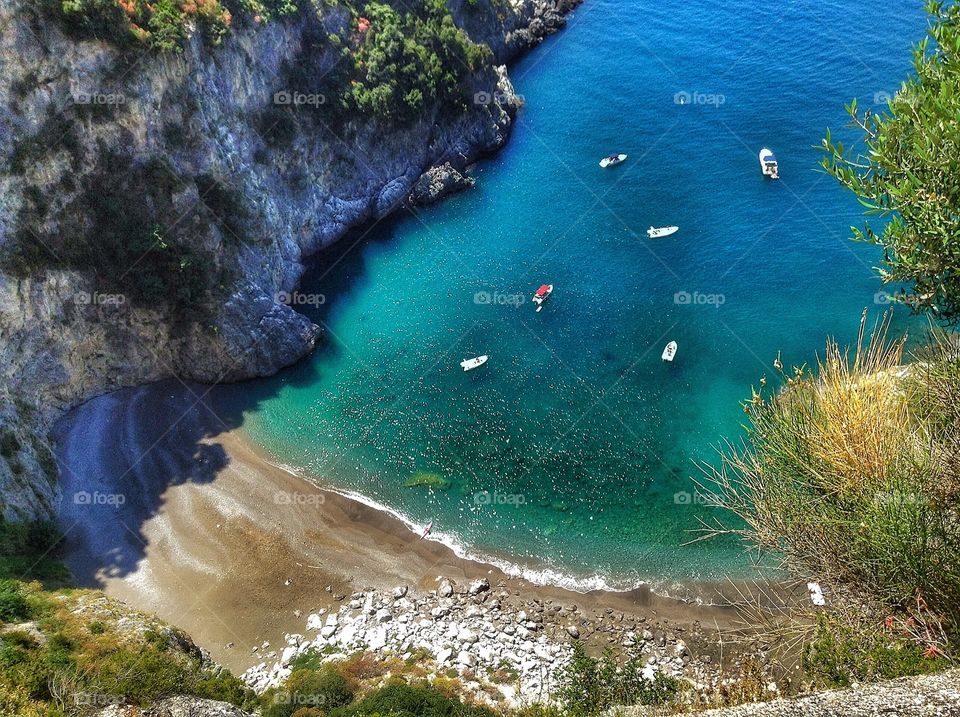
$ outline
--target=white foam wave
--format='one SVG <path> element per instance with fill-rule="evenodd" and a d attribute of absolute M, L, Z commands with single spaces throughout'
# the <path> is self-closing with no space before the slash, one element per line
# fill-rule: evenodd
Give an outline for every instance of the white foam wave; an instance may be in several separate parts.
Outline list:
<path fill-rule="evenodd" d="M 508 576 L 522 579 L 537 585 L 559 587 L 573 592 L 586 593 L 596 590 L 610 592 L 627 592 L 648 584 L 639 580 L 627 584 L 611 582 L 607 577 L 597 574 L 586 576 L 576 576 L 550 566 L 527 566 L 475 550 L 463 544 L 456 535 L 434 530 L 425 540 L 439 542 L 447 547 L 459 558 L 490 565 L 500 570 Z M 421 535 L 424 526 L 396 509 L 358 492 L 325 484 L 317 486 L 322 489 L 345 497 L 387 514 L 403 523 L 416 535 Z M 316 485 L 316 481 L 295 466 L 268 460 L 271 465 Z"/>

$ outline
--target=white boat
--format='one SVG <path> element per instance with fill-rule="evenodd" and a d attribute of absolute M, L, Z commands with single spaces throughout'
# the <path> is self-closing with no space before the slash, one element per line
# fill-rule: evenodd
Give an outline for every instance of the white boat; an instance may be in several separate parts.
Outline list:
<path fill-rule="evenodd" d="M 600 167 L 605 168 L 615 166 L 623 162 L 627 159 L 628 154 L 612 154 L 602 159 L 599 163 Z"/>
<path fill-rule="evenodd" d="M 679 226 L 668 226 L 659 228 L 651 227 L 647 230 L 648 237 L 653 238 L 659 238 L 669 236 L 675 233 L 679 230 Z"/>
<path fill-rule="evenodd" d="M 422 540 L 428 536 L 431 533 L 433 525 L 433 521 L 430 521 L 423 529 L 420 539 Z"/>
<path fill-rule="evenodd" d="M 767 148 L 762 148 L 758 155 L 761 168 L 763 175 L 775 179 L 779 179 L 779 171 L 777 159 L 771 150 Z"/>
<path fill-rule="evenodd" d="M 534 295 L 532 300 L 537 306 L 536 312 L 539 312 L 542 308 L 543 302 L 549 297 L 553 290 L 554 286 L 551 284 L 545 284 L 540 286 Z"/>
<path fill-rule="evenodd" d="M 673 362 L 678 346 L 675 341 L 670 341 L 666 346 L 663 351 L 662 356 L 662 360 L 664 361 Z"/>
<path fill-rule="evenodd" d="M 459 363 L 465 372 L 476 368 L 484 364 L 488 361 L 489 357 L 488 355 L 481 355 L 481 356 L 464 360 Z"/>

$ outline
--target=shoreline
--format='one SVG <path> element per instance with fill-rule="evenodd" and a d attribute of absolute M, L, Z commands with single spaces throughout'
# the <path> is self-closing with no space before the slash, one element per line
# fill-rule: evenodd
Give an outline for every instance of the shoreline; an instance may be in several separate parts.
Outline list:
<path fill-rule="evenodd" d="M 726 584 L 713 581 L 666 579 L 662 582 L 651 580 L 640 580 L 628 587 L 615 587 L 603 575 L 577 576 L 550 566 L 525 565 L 509 555 L 494 555 L 475 550 L 444 533 L 434 529 L 425 539 L 419 536 L 424 526 L 415 522 L 398 510 L 352 490 L 344 489 L 301 474 L 298 470 L 279 461 L 240 428 L 233 437 L 242 443 L 245 449 L 258 457 L 259 461 L 291 477 L 305 482 L 325 495 L 360 504 L 401 524 L 409 531 L 412 540 L 440 544 L 452 553 L 456 559 L 488 567 L 514 579 L 518 579 L 537 587 L 558 589 L 581 595 L 593 593 L 624 594 L 640 591 L 649 591 L 661 598 L 710 607 L 722 607 L 730 602 L 721 589 Z M 672 588 L 676 594 L 667 591 Z M 712 601 L 721 597 L 719 602 Z"/>
<path fill-rule="evenodd" d="M 321 488 L 273 464 L 243 435 L 235 421 L 224 422 L 208 405 L 194 405 L 200 393 L 168 381 L 99 397 L 70 412 L 55 428 L 58 455 L 64 475 L 61 521 L 67 535 L 67 562 L 81 586 L 101 587 L 109 594 L 186 630 L 218 662 L 239 673 L 263 661 L 258 654 L 264 643 L 281 646 L 287 634 L 301 632 L 307 615 L 323 610 L 335 613 L 353 592 L 408 587 L 412 594 L 429 594 L 446 579 L 460 585 L 484 578 L 515 598 L 576 607 L 583 615 L 617 613 L 672 633 L 710 628 L 713 633 L 734 629 L 738 616 L 733 608 L 685 602 L 656 594 L 648 585 L 628 592 L 591 591 L 583 594 L 510 576 L 494 566 L 459 557 L 440 541 L 420 540 L 402 520 L 353 499 Z M 585 641 L 597 649 L 618 643 L 615 636 L 602 631 Z M 723 598 L 725 585 L 704 583 L 697 588 Z M 716 641 L 703 634 L 697 649 L 707 650 Z M 95 498 L 114 495 L 113 504 Z"/>

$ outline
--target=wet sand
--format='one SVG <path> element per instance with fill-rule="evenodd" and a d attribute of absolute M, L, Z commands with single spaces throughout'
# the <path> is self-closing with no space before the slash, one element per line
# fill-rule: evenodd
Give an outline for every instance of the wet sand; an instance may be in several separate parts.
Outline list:
<path fill-rule="evenodd" d="M 687 603 L 657 595 L 643 588 L 628 593 L 594 592 L 582 594 L 509 577 L 489 565 L 462 559 L 441 543 L 422 539 L 396 518 L 356 501 L 320 488 L 270 463 L 239 429 L 240 418 L 214 413 L 204 386 L 187 386 L 170 381 L 106 395 L 83 405 L 64 418 L 54 429 L 64 492 L 60 518 L 68 540 L 67 561 L 80 584 L 99 587 L 139 609 L 151 611 L 186 631 L 217 660 L 238 673 L 263 659 L 251 650 L 265 641 L 279 647 L 285 633 L 303 632 L 306 616 L 320 608 L 330 609 L 355 590 L 405 585 L 425 591 L 434 588 L 440 576 L 461 582 L 485 575 L 493 585 L 501 581 L 520 598 L 576 606 L 584 612 L 610 610 L 644 618 L 667 629 L 730 630 L 739 617 L 733 609 Z M 723 585 L 697 585 L 693 589 L 722 600 Z"/>

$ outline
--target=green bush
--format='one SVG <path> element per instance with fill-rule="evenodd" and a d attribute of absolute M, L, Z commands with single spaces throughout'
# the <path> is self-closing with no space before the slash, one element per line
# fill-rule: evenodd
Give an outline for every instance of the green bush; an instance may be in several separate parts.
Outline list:
<path fill-rule="evenodd" d="M 774 555 L 781 554 L 787 568 L 796 574 L 816 576 L 830 584 L 847 586 L 893 609 L 909 607 L 920 595 L 934 612 L 944 614 L 955 635 L 960 621 L 960 527 L 955 516 L 960 487 L 960 466 L 956 451 L 960 434 L 960 424 L 952 419 L 960 394 L 960 357 L 953 336 L 937 338 L 909 374 L 901 368 L 903 340 L 887 340 L 887 322 L 882 322 L 865 344 L 864 326 L 853 358 L 831 341 L 815 373 L 799 369 L 785 376 L 786 391 L 773 391 L 768 398 L 758 392 L 746 407 L 751 419 L 746 447 L 728 452 L 710 487 L 719 504 L 734 512 L 746 526 L 720 526 L 716 532 L 734 532 Z"/>
<path fill-rule="evenodd" d="M 323 717 L 323 712 L 316 708 L 308 707 L 301 707 L 293 713 L 292 717 Z"/>
<path fill-rule="evenodd" d="M 354 692 L 348 681 L 331 666 L 324 666 L 318 669 L 294 669 L 283 685 L 266 691 L 260 698 L 263 717 L 291 717 L 299 709 L 305 707 L 318 708 L 325 712 L 347 705 L 353 700 Z"/>
<path fill-rule="evenodd" d="M 533 705 L 525 706 L 513 712 L 511 717 L 567 717 L 561 708 L 555 705 L 545 705 L 537 703 Z"/>
<path fill-rule="evenodd" d="M 18 220 L 22 229 L 8 245 L 0 259 L 5 270 L 16 276 L 29 276 L 50 268 L 73 270 L 95 277 L 97 293 L 122 296 L 121 303 L 153 308 L 166 307 L 191 320 L 201 318 L 208 304 L 209 293 L 225 278 L 213 250 L 198 247 L 196 237 L 217 220 L 203 204 L 193 207 L 191 217 L 176 208 L 176 195 L 189 186 L 190 178 L 180 176 L 169 163 L 154 158 L 142 163 L 124 155 L 104 150 L 97 158 L 97 168 L 85 184 L 82 192 L 63 208 L 58 217 L 61 229 L 54 233 L 44 228 L 48 217 L 31 202 L 24 203 Z"/>
<path fill-rule="evenodd" d="M 952 663 L 943 657 L 924 656 L 922 647 L 915 642 L 869 627 L 851 625 L 821 614 L 818 619 L 815 636 L 806 647 L 802 659 L 802 664 L 807 675 L 817 687 L 834 688 L 846 687 L 855 682 L 859 682 L 933 672 L 947 668 Z"/>
<path fill-rule="evenodd" d="M 41 521 L 22 523 L 10 523 L 0 519 L 0 579 L 7 578 L 17 580 L 39 580 L 49 585 L 62 585 L 69 577 L 69 571 L 60 559 L 60 553 L 63 538 L 59 529 L 54 523 Z"/>
<path fill-rule="evenodd" d="M 855 238 L 882 246 L 884 261 L 879 273 L 885 283 L 908 285 L 895 296 L 915 309 L 930 311 L 936 318 L 956 322 L 960 319 L 960 228 L 960 175 L 955 170 L 960 157 L 960 145 L 956 140 L 960 125 L 960 3 L 937 0 L 925 2 L 931 20 L 929 35 L 914 50 L 914 70 L 882 111 L 859 111 L 855 100 L 848 108 L 853 124 L 863 136 L 852 149 L 834 141 L 829 132 L 823 142 L 825 168 L 867 208 L 870 214 L 884 219 L 880 233 L 870 226 L 855 231 Z"/>
<path fill-rule="evenodd" d="M 21 622 L 27 620 L 32 616 L 29 604 L 21 586 L 19 582 L 9 579 L 1 579 L 0 584 L 0 622 L 6 623 L 15 622 Z"/>
<path fill-rule="evenodd" d="M 106 695 L 124 702 L 143 705 L 168 696 L 183 694 L 230 702 L 239 705 L 250 703 L 254 695 L 240 680 L 226 671 L 214 672 L 204 667 L 199 656 L 182 648 L 166 631 L 145 635 L 147 639 L 139 640 L 135 633 L 115 634 L 108 620 L 87 622 L 89 615 L 77 610 L 77 604 L 66 591 L 54 597 L 41 589 L 40 584 L 0 580 L 0 610 L 4 610 L 4 618 L 32 619 L 47 639 L 41 641 L 27 631 L 11 631 L 0 636 L 0 716 L 5 717 L 3 700 L 9 697 L 19 705 L 28 700 L 37 713 L 60 717 L 56 704 L 73 704 L 77 698 L 93 694 Z"/>
<path fill-rule="evenodd" d="M 292 671 L 301 670 L 319 670 L 324 666 L 325 655 L 322 651 L 315 648 L 312 648 L 297 655 L 290 661 L 289 666 Z"/>
<path fill-rule="evenodd" d="M 472 42 L 466 34 L 456 26 L 443 0 L 420 0 L 410 4 L 415 10 L 402 13 L 385 3 L 373 2 L 367 4 L 362 12 L 371 23 L 354 55 L 354 74 L 347 104 L 388 121 L 403 122 L 413 119 L 435 104 L 448 111 L 464 110 L 466 103 L 465 83 L 467 78 L 492 56 L 489 48 Z"/>
<path fill-rule="evenodd" d="M 660 705 L 673 702 L 679 696 L 681 684 L 678 680 L 658 672 L 652 680 L 645 679 L 641 673 L 644 663 L 638 654 L 630 654 L 622 663 L 618 662 L 613 652 L 608 648 L 599 659 L 587 655 L 582 642 L 573 642 L 573 654 L 571 660 L 562 673 L 558 698 L 570 717 L 594 717 L 615 706 L 646 705 Z"/>
<path fill-rule="evenodd" d="M 295 0 L 158 0 L 151 2 L 139 0 L 46 0 L 50 14 L 59 21 L 72 37 L 105 39 L 124 46 L 145 45 L 159 51 L 181 51 L 192 25 L 198 26 L 208 44 L 218 45 L 228 33 L 236 14 L 256 22 L 266 22 L 276 17 L 296 13 L 298 8 Z"/>
<path fill-rule="evenodd" d="M 5 426 L 0 433 L 0 456 L 10 459 L 20 450 L 21 446 L 13 430 Z"/>
<path fill-rule="evenodd" d="M 459 699 L 448 697 L 432 687 L 426 686 L 412 686 L 404 684 L 390 684 L 375 691 L 353 705 L 332 711 L 329 717 L 370 717 L 374 715 L 390 715 L 390 717 L 494 717 L 492 712 L 484 708 L 463 704 Z"/>

